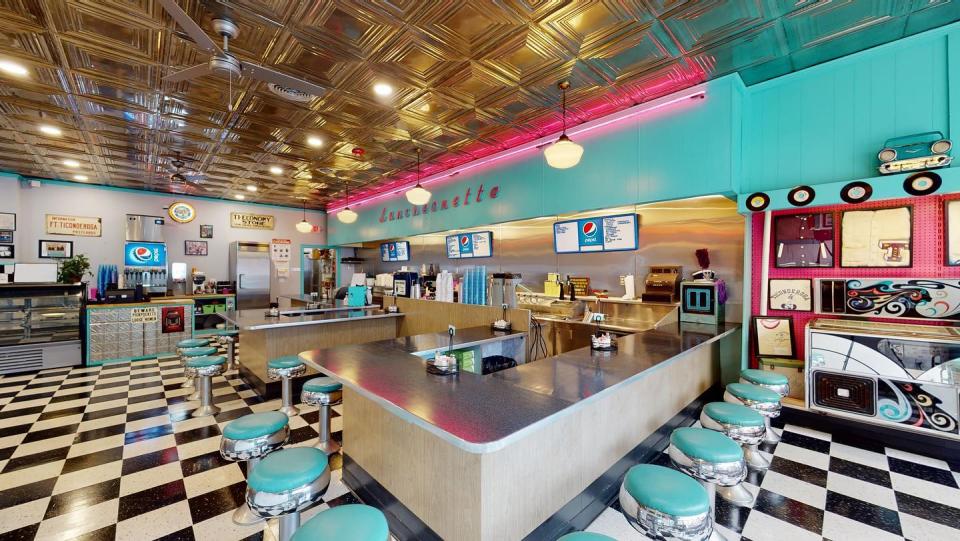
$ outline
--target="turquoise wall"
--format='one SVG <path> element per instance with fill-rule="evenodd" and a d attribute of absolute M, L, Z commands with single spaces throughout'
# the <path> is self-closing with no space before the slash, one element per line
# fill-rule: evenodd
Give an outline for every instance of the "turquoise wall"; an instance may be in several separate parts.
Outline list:
<path fill-rule="evenodd" d="M 444 184 L 429 186 L 435 198 L 447 198 L 483 183 L 486 189 L 499 184 L 501 191 L 497 200 L 445 212 L 379 223 L 381 208 L 407 207 L 402 195 L 354 208 L 361 216 L 356 224 L 344 225 L 329 219 L 330 244 L 343 244 L 419 234 L 546 215 L 710 194 L 744 194 L 756 191 L 788 189 L 801 184 L 818 185 L 835 183 L 877 176 L 875 155 L 887 138 L 938 129 L 948 136 L 960 136 L 960 25 L 956 23 L 745 88 L 737 74 L 706 83 L 707 100 L 649 114 L 602 134 L 577 139 L 585 148 L 584 160 L 574 168 L 562 171 L 549 168 L 536 150 L 484 171 L 465 173 Z M 884 185 L 902 181 L 891 177 Z"/>

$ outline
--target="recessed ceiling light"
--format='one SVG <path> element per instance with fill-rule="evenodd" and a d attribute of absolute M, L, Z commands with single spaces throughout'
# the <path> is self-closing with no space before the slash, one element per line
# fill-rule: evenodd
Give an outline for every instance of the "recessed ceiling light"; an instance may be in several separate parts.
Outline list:
<path fill-rule="evenodd" d="M 386 83 L 381 82 L 374 84 L 373 89 L 374 93 L 380 96 L 384 97 L 388 96 L 392 94 L 394 90 L 392 86 Z"/>
<path fill-rule="evenodd" d="M 254 184 L 250 184 L 246 186 L 246 190 L 250 192 L 256 192 L 258 191 L 258 187 Z"/>
<path fill-rule="evenodd" d="M 78 181 L 86 181 L 88 180 L 88 176 L 80 174 L 78 174 L 73 176 L 73 178 Z"/>
<path fill-rule="evenodd" d="M 79 167 L 80 163 L 76 160 L 70 159 L 65 159 L 64 161 L 63 159 L 63 164 L 69 167 Z"/>
<path fill-rule="evenodd" d="M 243 200 L 247 197 L 245 195 L 241 194 L 235 194 L 233 197 L 238 200 Z"/>
<path fill-rule="evenodd" d="M 40 125 L 39 129 L 42 133 L 53 136 L 58 136 L 62 135 L 62 131 L 58 128 L 54 126 L 48 125 Z"/>
<path fill-rule="evenodd" d="M 269 170 L 271 174 L 275 175 L 279 175 L 283 173 L 283 169 L 281 167 L 277 166 L 270 166 Z"/>
<path fill-rule="evenodd" d="M 22 65 L 15 62 L 10 61 L 6 60 L 0 60 L 0 70 L 8 74 L 18 76 L 24 76 L 28 74 L 27 68 Z"/>
<path fill-rule="evenodd" d="M 307 139 L 307 144 L 312 147 L 321 147 L 323 143 L 322 139 L 320 137 L 314 136 L 309 136 Z"/>

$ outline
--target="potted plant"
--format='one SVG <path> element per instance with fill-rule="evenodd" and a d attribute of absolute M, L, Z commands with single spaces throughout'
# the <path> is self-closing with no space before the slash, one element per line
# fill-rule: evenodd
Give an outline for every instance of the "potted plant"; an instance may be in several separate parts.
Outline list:
<path fill-rule="evenodd" d="M 61 283 L 72 284 L 81 282 L 84 276 L 88 274 L 91 266 L 88 258 L 82 254 L 81 254 L 62 260 L 59 270 L 58 281 Z"/>

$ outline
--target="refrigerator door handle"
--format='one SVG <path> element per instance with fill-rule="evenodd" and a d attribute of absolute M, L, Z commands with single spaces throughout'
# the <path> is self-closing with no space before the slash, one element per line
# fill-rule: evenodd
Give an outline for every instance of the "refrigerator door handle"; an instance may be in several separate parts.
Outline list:
<path fill-rule="evenodd" d="M 237 287 L 238 289 L 242 289 L 244 288 L 243 284 L 243 280 L 244 274 L 238 274 L 238 280 Z"/>

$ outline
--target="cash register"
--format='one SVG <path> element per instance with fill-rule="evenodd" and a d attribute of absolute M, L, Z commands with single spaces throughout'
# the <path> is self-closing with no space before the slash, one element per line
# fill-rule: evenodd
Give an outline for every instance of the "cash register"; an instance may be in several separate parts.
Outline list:
<path fill-rule="evenodd" d="M 651 271 L 646 277 L 644 283 L 645 289 L 641 297 L 643 302 L 653 302 L 676 303 L 678 298 L 682 271 L 682 267 L 678 265 L 659 265 L 651 267 Z"/>

